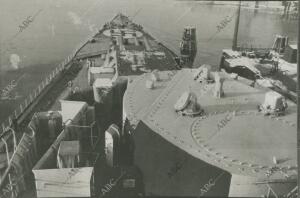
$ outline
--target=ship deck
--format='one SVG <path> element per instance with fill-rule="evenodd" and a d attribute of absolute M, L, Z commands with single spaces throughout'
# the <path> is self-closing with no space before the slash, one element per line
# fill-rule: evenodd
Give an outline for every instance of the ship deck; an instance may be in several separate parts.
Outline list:
<path fill-rule="evenodd" d="M 269 89 L 261 88 L 254 88 L 233 79 L 226 79 L 223 86 L 226 97 L 219 99 L 213 97 L 213 84 L 201 84 L 194 81 L 192 70 L 183 70 L 174 75 L 174 72 L 162 72 L 161 75 L 162 80 L 156 83 L 155 88 L 150 90 L 145 87 L 146 80 L 150 78 L 149 75 L 143 75 L 130 84 L 125 95 L 124 108 L 127 116 L 131 124 L 135 126 L 140 122 L 144 123 L 154 131 L 168 141 L 187 152 L 191 155 L 204 161 L 227 171 L 233 174 L 252 176 L 262 179 L 285 179 L 286 175 L 290 176 L 297 174 L 297 164 L 296 117 L 297 111 L 296 104 L 288 101 L 289 106 L 285 115 L 278 117 L 265 116 L 257 111 L 257 106 L 264 102 L 265 93 Z M 189 90 L 197 94 L 198 102 L 204 110 L 205 116 L 198 116 L 194 117 L 182 116 L 176 113 L 173 106 L 182 93 Z M 269 178 L 266 174 L 270 169 L 278 166 L 280 170 L 275 173 Z M 223 126 L 218 128 L 218 124 L 222 122 L 225 118 L 230 120 Z M 273 163 L 273 155 L 278 161 L 278 165 Z"/>
<path fill-rule="evenodd" d="M 31 112 L 35 112 L 51 110 L 59 110 L 59 100 L 66 99 L 75 88 L 80 91 L 85 91 L 92 90 L 92 88 L 88 83 L 88 69 L 86 63 L 87 59 L 94 62 L 96 67 L 101 67 L 104 63 L 103 55 L 106 55 L 112 44 L 111 37 L 105 35 L 104 32 L 109 27 L 105 27 L 98 32 L 89 42 L 85 43 L 77 53 L 73 60 L 69 63 L 68 68 L 62 75 L 63 77 L 55 83 L 51 89 L 45 95 L 35 106 Z M 149 34 L 141 30 L 141 32 L 144 36 L 143 40 L 147 40 L 150 47 L 147 51 L 146 46 L 139 49 L 121 51 L 117 49 L 118 68 L 119 76 L 127 77 L 131 76 L 133 78 L 141 74 L 150 72 L 156 69 L 159 70 L 177 70 L 178 66 L 174 59 L 177 55 L 158 42 Z M 137 53 L 145 53 L 145 64 L 142 66 L 138 66 L 136 70 L 133 69 L 131 59 L 122 58 L 124 53 L 130 56 L 132 56 Z M 116 23 L 122 23 L 118 25 L 124 25 L 128 18 L 118 14 L 112 21 Z M 32 114 L 30 114 L 22 124 L 23 128 L 30 120 Z M 133 23 L 127 28 L 135 29 L 137 25 Z M 85 100 L 93 100 L 91 96 L 87 96 Z M 72 87 L 68 86 L 69 81 L 72 81 Z M 130 45 L 126 47 L 130 47 Z"/>
<path fill-rule="evenodd" d="M 260 59 L 258 58 L 251 58 L 245 57 L 240 55 L 240 52 L 235 51 L 228 49 L 222 51 L 230 58 L 226 58 L 226 66 L 232 68 L 239 66 L 239 67 L 243 66 L 249 69 L 256 74 L 269 81 L 276 80 L 280 81 L 288 90 L 292 92 L 296 92 L 296 84 L 297 78 L 296 80 L 297 72 L 297 65 L 293 63 L 290 63 L 281 58 L 278 59 L 278 70 L 277 72 L 273 72 L 273 67 L 271 63 L 260 63 Z"/>
<path fill-rule="evenodd" d="M 105 26 L 92 39 L 83 45 L 68 65 L 67 70 L 65 70 L 59 80 L 55 82 L 45 95 L 37 102 L 21 125 L 24 131 L 34 112 L 53 110 L 52 111 L 60 110 L 60 100 L 65 99 L 73 99 L 87 102 L 92 105 L 94 102 L 92 91 L 92 87 L 89 83 L 88 74 L 89 70 L 88 69 L 86 60 L 93 62 L 95 67 L 102 67 L 105 61 L 103 57 L 107 55 L 110 48 L 114 45 L 117 52 L 117 68 L 118 76 L 127 78 L 128 76 L 135 77 L 140 74 L 150 72 L 154 70 L 177 70 L 178 68 L 174 59 L 176 55 L 164 46 L 160 44 L 149 34 L 143 31 L 139 25 L 139 35 L 142 34 L 138 41 L 142 46 L 136 46 L 136 44 L 129 43 L 128 45 L 124 44 L 125 48 L 120 49 L 120 46 L 112 43 L 112 37 L 105 35 L 111 27 Z M 128 22 L 127 18 L 122 15 L 118 15 L 111 21 L 116 25 L 125 27 L 125 28 L 133 31 L 138 25 L 132 23 L 128 23 L 128 27 L 124 24 Z M 27 190 L 20 195 L 21 198 L 34 198 L 36 195 L 34 186 L 30 186 Z M 76 95 L 77 91 L 82 94 Z M 32 180 L 30 176 L 29 180 Z"/>
<path fill-rule="evenodd" d="M 75 59 L 80 60 L 85 60 L 87 59 L 94 63 L 94 67 L 102 67 L 104 63 L 104 58 L 110 48 L 113 46 L 117 52 L 117 68 L 118 76 L 125 76 L 138 75 L 156 70 L 162 71 L 167 70 L 175 70 L 179 68 L 174 59 L 177 55 L 154 39 L 149 33 L 145 32 L 141 26 L 133 23 L 126 17 L 123 15 L 118 15 L 108 24 L 104 25 L 103 29 L 101 30 L 77 52 Z"/>

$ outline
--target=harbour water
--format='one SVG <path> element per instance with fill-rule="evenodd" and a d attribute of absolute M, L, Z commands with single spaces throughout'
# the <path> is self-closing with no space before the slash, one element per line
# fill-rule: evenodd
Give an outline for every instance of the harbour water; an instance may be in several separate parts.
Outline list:
<path fill-rule="evenodd" d="M 10 98 L 0 101 L 0 123 L 5 121 L 13 112 L 38 85 L 64 58 L 70 54 L 79 43 L 94 31 L 112 18 L 116 13 L 121 12 L 130 16 L 136 23 L 140 23 L 148 32 L 175 52 L 179 54 L 179 43 L 181 39 L 183 27 L 187 25 L 196 26 L 197 32 L 198 50 L 194 65 L 199 66 L 204 63 L 211 64 L 216 68 L 219 63 L 222 49 L 231 48 L 237 6 L 206 5 L 190 1 L 160 0 L 89 0 L 85 1 L 77 0 L 70 1 L 66 0 L 29 0 L 25 1 L 19 0 L 0 0 L 1 4 L 0 11 L 0 47 L 1 51 L 0 62 L 0 92 L 3 96 L 3 90 L 9 90 Z M 275 34 L 283 34 L 289 36 L 291 42 L 296 41 L 297 33 L 297 22 L 281 19 L 280 14 L 261 12 L 255 12 L 251 9 L 242 9 L 239 30 L 238 43 L 250 46 L 261 47 L 271 47 Z M 234 17 L 218 32 L 217 26 L 227 17 Z"/>

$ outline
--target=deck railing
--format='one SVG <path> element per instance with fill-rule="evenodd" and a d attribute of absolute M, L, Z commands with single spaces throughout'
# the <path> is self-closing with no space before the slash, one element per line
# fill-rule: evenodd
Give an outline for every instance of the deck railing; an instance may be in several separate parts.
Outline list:
<path fill-rule="evenodd" d="M 298 186 L 294 186 L 296 187 L 294 188 L 288 193 L 286 197 L 289 198 L 296 198 L 298 195 Z"/>
<path fill-rule="evenodd" d="M 88 37 L 78 44 L 74 51 L 64 60 L 47 76 L 42 81 L 31 93 L 29 93 L 23 102 L 20 103 L 20 104 L 5 121 L 1 123 L 0 131 L 0 135 L 5 132 L 7 128 L 12 126 L 13 120 L 18 120 L 23 113 L 27 110 L 30 105 L 36 100 L 49 84 L 51 84 L 56 77 L 60 74 L 61 74 L 63 70 L 68 68 L 69 63 L 71 62 L 78 52 L 83 46 L 89 42 L 89 40 L 93 38 L 99 31 L 97 30 L 88 35 Z"/>
<path fill-rule="evenodd" d="M 13 112 L 10 116 L 8 116 L 7 120 L 1 124 L 0 133 L 0 139 L 5 143 L 0 146 L 1 147 L 6 145 L 5 153 L 14 152 L 15 154 L 17 145 L 19 146 L 19 144 L 23 138 L 23 137 L 19 140 L 15 138 L 15 131 L 12 129 L 13 121 L 14 120 L 18 121 L 20 118 L 29 107 L 38 98 L 48 85 L 52 84 L 54 79 L 60 74 L 61 74 L 64 69 L 68 69 L 70 63 L 76 55 L 81 48 L 93 37 L 98 33 L 98 29 L 97 31 L 91 33 L 83 42 L 82 41 L 74 51 L 47 76 L 42 81 L 27 97 Z M 7 183 L 7 175 L 10 176 L 11 172 L 9 168 L 11 160 L 11 158 L 7 157 L 7 161 L 9 165 L 5 172 L 7 173 L 5 177 L 3 174 L 2 179 L 0 176 L 0 196 L 3 191 L 6 187 L 3 185 Z M 9 180 L 10 188 L 12 189 L 8 189 L 10 197 L 14 198 L 18 196 L 20 190 L 14 190 L 11 186 L 11 180 Z M 6 142 L 11 138 L 15 139 L 14 140 L 13 150 L 10 152 Z"/>

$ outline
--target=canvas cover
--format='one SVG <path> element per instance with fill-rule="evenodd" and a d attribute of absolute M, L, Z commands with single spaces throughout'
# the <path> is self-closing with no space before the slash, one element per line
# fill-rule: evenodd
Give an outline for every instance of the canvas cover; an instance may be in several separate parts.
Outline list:
<path fill-rule="evenodd" d="M 35 176 L 37 193 L 37 197 L 91 197 L 91 187 L 93 179 L 93 167 L 84 167 L 82 168 L 73 168 L 53 169 L 33 170 L 34 176 Z"/>

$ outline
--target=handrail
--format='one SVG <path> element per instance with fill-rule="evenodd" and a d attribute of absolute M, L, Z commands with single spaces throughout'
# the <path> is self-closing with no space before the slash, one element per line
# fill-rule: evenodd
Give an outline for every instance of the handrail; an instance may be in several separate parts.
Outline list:
<path fill-rule="evenodd" d="M 91 144 L 92 148 L 94 145 L 93 141 L 93 137 L 97 137 L 98 136 L 93 136 L 93 127 L 95 126 L 96 122 L 94 121 L 89 125 L 78 125 L 70 124 L 67 126 L 82 128 L 90 128 L 91 130 Z"/>
<path fill-rule="evenodd" d="M 13 118 L 14 119 L 18 119 L 35 100 L 36 98 L 40 96 L 40 95 L 48 85 L 52 83 L 53 79 L 54 79 L 60 74 L 61 74 L 64 69 L 66 69 L 70 62 L 75 58 L 77 54 L 90 40 L 92 38 L 99 32 L 99 30 L 95 30 L 97 31 L 92 32 L 88 37 L 81 42 L 79 44 L 71 54 L 66 58 L 56 67 L 54 69 L 48 76 L 47 75 L 36 88 L 25 99 L 23 103 L 20 103 L 19 107 L 9 116 L 8 117 L 5 121 L 1 123 L 0 132 L 0 138 L 6 135 L 6 131 L 7 127 L 11 128 Z"/>
<path fill-rule="evenodd" d="M 298 187 L 296 184 L 295 188 L 294 188 L 288 193 L 286 197 L 289 198 L 296 194 L 298 189 Z"/>
<path fill-rule="evenodd" d="M 9 173 L 11 169 L 13 166 L 13 164 L 11 162 L 14 157 L 16 154 L 17 150 L 14 150 L 14 151 L 11 158 L 9 160 L 9 154 L 7 154 L 8 162 L 8 166 L 5 171 L 3 175 L 2 174 L 2 179 L 0 183 L 0 192 L 5 184 L 6 179 L 8 178 L 10 179 L 9 177 L 10 173 Z M 23 138 L 28 134 L 23 134 L 22 138 L 21 139 L 18 144 L 18 147 L 21 142 L 22 142 Z M 6 141 L 5 142 L 3 138 L 2 141 L 4 141 L 6 148 L 7 150 L 8 148 Z M 31 138 L 33 137 L 28 136 Z M 7 151 L 8 153 L 8 150 Z"/>
<path fill-rule="evenodd" d="M 20 119 L 24 112 L 28 110 L 28 109 L 37 98 L 40 97 L 41 93 L 44 92 L 48 85 L 53 84 L 53 81 L 56 80 L 59 75 L 63 74 L 64 70 L 70 68 L 70 64 L 79 52 L 99 31 L 97 30 L 90 35 L 82 42 L 80 44 L 70 55 L 54 68 L 52 72 L 50 72 L 30 94 L 25 98 L 24 102 L 20 103 L 19 105 L 13 112 L 5 121 L 1 123 L 0 132 L 0 138 L 4 143 L 8 150 L 8 146 L 6 140 L 11 137 L 11 132 L 13 137 L 14 151 L 10 160 L 8 155 L 8 166 L 5 171 L 3 175 L 2 179 L 0 183 L 0 192 L 6 183 L 7 179 L 10 179 L 10 172 L 12 165 L 11 161 L 17 151 L 17 145 L 21 142 L 25 135 L 29 136 L 30 138 L 34 138 L 35 132 L 29 124 L 29 129 L 33 132 L 29 135 L 24 133 L 21 140 L 17 143 L 16 135 L 12 125 L 13 125 L 13 119 L 21 122 Z M 92 129 L 95 124 L 96 123 L 92 123 L 90 127 L 91 129 L 91 142 L 93 145 L 93 133 Z M 71 121 L 69 124 L 72 124 L 72 119 Z M 10 184 L 12 182 L 9 180 Z"/>

